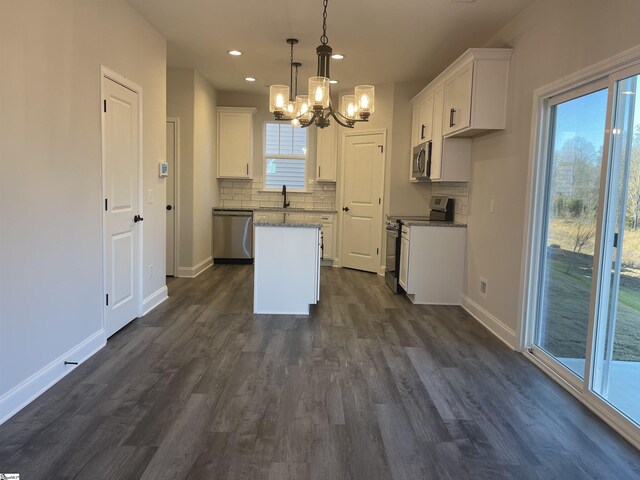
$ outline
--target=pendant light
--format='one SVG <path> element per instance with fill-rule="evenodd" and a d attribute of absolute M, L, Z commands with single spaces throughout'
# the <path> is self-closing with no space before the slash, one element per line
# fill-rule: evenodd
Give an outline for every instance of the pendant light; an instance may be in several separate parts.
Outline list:
<path fill-rule="evenodd" d="M 269 103 L 270 109 L 276 120 L 291 120 L 293 125 L 307 127 L 314 124 L 320 128 L 324 128 L 330 125 L 332 117 L 339 125 L 349 128 L 353 128 L 356 122 L 366 122 L 375 109 L 375 88 L 371 85 L 360 85 L 355 88 L 354 95 L 346 95 L 342 97 L 342 104 L 340 110 L 334 110 L 331 100 L 330 83 L 330 61 L 333 49 L 328 45 L 327 28 L 327 10 L 328 0 L 323 0 L 323 31 L 320 39 L 321 43 L 316 50 L 318 60 L 317 69 L 317 75 L 308 79 L 308 95 L 297 95 L 297 78 L 299 62 L 296 67 L 296 74 L 295 93 L 293 89 L 293 45 L 299 42 L 295 39 L 287 39 L 287 43 L 291 43 L 290 79 L 290 87 L 283 85 L 271 85 Z"/>

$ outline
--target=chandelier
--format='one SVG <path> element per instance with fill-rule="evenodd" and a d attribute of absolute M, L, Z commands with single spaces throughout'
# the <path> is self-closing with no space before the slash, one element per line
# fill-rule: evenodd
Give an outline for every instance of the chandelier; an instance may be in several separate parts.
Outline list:
<path fill-rule="evenodd" d="M 320 128 L 329 127 L 331 117 L 341 126 L 351 128 L 358 122 L 366 122 L 374 111 L 375 101 L 375 90 L 373 85 L 360 85 L 355 87 L 354 95 L 343 95 L 339 111 L 333 108 L 330 92 L 330 60 L 332 53 L 332 48 L 328 45 L 327 28 L 327 8 L 328 0 L 323 0 L 323 32 L 321 38 L 321 44 L 316 49 L 318 59 L 317 76 L 308 78 L 308 95 L 297 95 L 297 88 L 298 69 L 302 64 L 293 61 L 293 53 L 294 45 L 298 43 L 298 39 L 287 39 L 287 43 L 291 45 L 290 76 L 290 86 L 284 85 L 270 85 L 269 110 L 273 113 L 276 120 L 291 121 L 294 126 L 308 127 L 314 124 Z M 293 72 L 295 67 L 295 85 Z"/>

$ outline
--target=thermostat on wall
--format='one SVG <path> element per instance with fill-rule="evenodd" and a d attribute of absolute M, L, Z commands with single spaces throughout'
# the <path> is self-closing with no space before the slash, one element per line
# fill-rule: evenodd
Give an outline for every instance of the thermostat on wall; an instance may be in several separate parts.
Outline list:
<path fill-rule="evenodd" d="M 159 163 L 159 176 L 162 177 L 167 177 L 168 175 L 168 163 L 166 162 L 163 162 Z"/>

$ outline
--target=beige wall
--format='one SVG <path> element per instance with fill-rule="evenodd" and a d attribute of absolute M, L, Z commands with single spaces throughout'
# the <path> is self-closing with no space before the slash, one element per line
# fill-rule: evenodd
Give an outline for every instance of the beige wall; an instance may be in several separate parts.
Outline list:
<path fill-rule="evenodd" d="M 147 297 L 165 286 L 165 184 L 158 176 L 158 163 L 165 158 L 166 49 L 164 39 L 124 1 L 26 1 L 0 1 L 0 194 L 0 352 L 0 397 L 46 366 L 52 381 L 64 372 L 62 362 L 50 363 L 102 330 L 103 294 L 102 252 L 101 121 L 100 68 L 102 64 L 143 87 L 143 140 L 144 236 L 143 253 L 144 273 L 153 264 L 153 276 L 143 275 L 143 296 Z"/>
<path fill-rule="evenodd" d="M 193 236 L 193 265 L 197 265 L 212 256 L 212 207 L 219 203 L 219 191 L 216 179 L 217 132 L 216 97 L 216 91 L 204 78 L 200 73 L 195 72 L 194 93 L 194 166 L 193 189 L 194 194 L 193 209 Z"/>
<path fill-rule="evenodd" d="M 194 224 L 193 219 L 194 199 L 193 195 L 194 157 L 194 79 L 195 73 L 193 69 L 179 68 L 167 68 L 167 117 L 178 117 L 180 121 L 179 183 L 179 197 L 176 201 L 176 209 L 179 213 L 179 249 L 177 263 L 179 267 L 193 267 L 193 238 Z"/>
<path fill-rule="evenodd" d="M 637 25 L 640 14 L 640 2 L 623 0 L 567 0 L 561 1 L 539 0 L 502 29 L 486 46 L 491 47 L 514 47 L 510 70 L 507 127 L 505 131 L 474 139 L 468 219 L 468 240 L 465 294 L 496 319 L 496 325 L 503 334 L 518 330 L 519 316 L 518 308 L 521 280 L 521 260 L 523 249 L 523 235 L 533 95 L 535 89 L 636 45 L 640 44 L 640 30 Z M 488 294 L 485 299 L 478 294 L 479 276 L 488 279 Z M 489 202 L 495 199 L 495 214 L 489 214 Z"/>
<path fill-rule="evenodd" d="M 211 208 L 217 205 L 219 200 L 218 188 L 215 179 L 216 140 L 217 134 L 215 109 L 217 94 L 214 88 L 196 70 L 185 68 L 167 68 L 167 116 L 180 118 L 180 163 L 179 167 L 180 189 L 177 207 L 179 214 L 179 230 L 178 275 L 191 275 L 193 268 L 210 259 L 212 253 L 212 223 Z"/>

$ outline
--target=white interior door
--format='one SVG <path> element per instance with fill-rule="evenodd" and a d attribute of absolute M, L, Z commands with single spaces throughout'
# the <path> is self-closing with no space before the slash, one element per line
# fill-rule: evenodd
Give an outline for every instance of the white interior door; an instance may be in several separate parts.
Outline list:
<path fill-rule="evenodd" d="M 384 133 L 372 133 L 368 134 L 347 135 L 345 139 L 343 217 L 342 266 L 377 273 L 380 267 L 380 258 L 382 227 L 382 207 L 384 155 Z"/>
<path fill-rule="evenodd" d="M 167 146 L 166 147 L 166 159 L 168 166 L 168 174 L 166 178 L 166 276 L 175 276 L 175 240 L 176 220 L 175 216 L 176 208 L 175 204 L 176 188 L 176 178 L 175 174 L 176 162 L 177 130 L 177 125 L 175 120 L 168 120 L 166 126 L 167 130 L 166 135 Z"/>
<path fill-rule="evenodd" d="M 140 120 L 137 93 L 103 76 L 104 105 L 103 110 L 103 152 L 105 207 L 104 231 L 105 293 L 105 335 L 110 336 L 138 316 L 139 292 L 139 261 L 140 251 L 139 238 L 141 226 L 139 198 L 139 162 Z"/>

